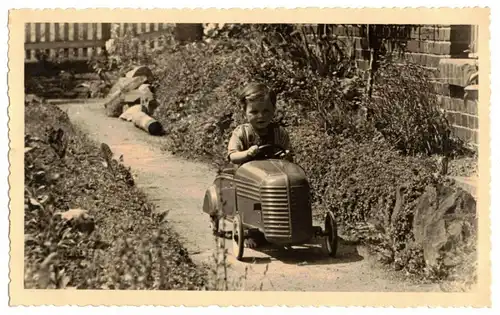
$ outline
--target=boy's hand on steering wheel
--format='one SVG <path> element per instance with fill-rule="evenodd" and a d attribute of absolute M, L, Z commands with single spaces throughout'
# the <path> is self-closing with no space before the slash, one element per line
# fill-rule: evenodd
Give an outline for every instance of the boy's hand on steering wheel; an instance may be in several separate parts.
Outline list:
<path fill-rule="evenodd" d="M 247 150 L 247 155 L 250 157 L 254 157 L 258 154 L 259 148 L 257 145 L 255 145 L 251 147 Z"/>

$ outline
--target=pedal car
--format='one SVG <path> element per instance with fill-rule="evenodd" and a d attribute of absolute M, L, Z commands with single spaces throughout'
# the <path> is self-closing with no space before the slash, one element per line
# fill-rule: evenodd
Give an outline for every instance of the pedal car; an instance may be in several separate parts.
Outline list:
<path fill-rule="evenodd" d="M 223 169 L 216 177 L 213 183 L 206 191 L 203 206 L 203 212 L 208 214 L 211 218 L 213 234 L 219 234 L 219 223 L 222 218 L 232 223 L 232 240 L 233 254 L 238 260 L 242 260 L 244 249 L 244 240 L 250 230 L 259 231 L 270 244 L 277 245 L 289 248 L 294 245 L 302 245 L 315 239 L 324 237 L 323 248 L 328 256 L 335 257 L 338 244 L 337 226 L 333 215 L 330 211 L 324 216 L 324 228 L 312 225 L 312 211 L 310 197 L 310 187 L 304 170 L 298 165 L 283 159 L 287 151 L 275 145 L 264 145 L 259 147 L 259 153 L 254 159 L 239 166 Z"/>

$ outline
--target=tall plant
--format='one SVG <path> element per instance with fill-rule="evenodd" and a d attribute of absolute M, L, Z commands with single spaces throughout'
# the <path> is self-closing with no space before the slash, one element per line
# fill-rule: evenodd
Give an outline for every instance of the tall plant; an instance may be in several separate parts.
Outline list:
<path fill-rule="evenodd" d="M 267 25 L 255 25 L 254 30 L 260 33 L 261 45 L 264 49 L 278 55 L 285 57 L 300 66 L 308 68 L 324 77 L 328 76 L 347 77 L 352 76 L 355 65 L 355 57 L 354 50 L 336 35 L 333 33 L 333 25 L 323 24 L 316 25 L 294 24 L 269 24 Z"/>

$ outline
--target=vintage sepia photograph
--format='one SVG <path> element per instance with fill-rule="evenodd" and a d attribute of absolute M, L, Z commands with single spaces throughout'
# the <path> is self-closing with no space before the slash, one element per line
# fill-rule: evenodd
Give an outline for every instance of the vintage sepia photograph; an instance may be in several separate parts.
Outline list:
<path fill-rule="evenodd" d="M 149 20 L 143 11 L 140 19 L 95 22 L 90 12 L 87 19 L 31 20 L 17 25 L 23 28 L 24 137 L 24 171 L 24 217 L 17 223 L 23 237 L 22 281 L 23 290 L 72 290 L 76 293 L 100 289 L 101 295 L 113 291 L 209 291 L 405 293 L 478 293 L 479 265 L 478 232 L 489 233 L 489 226 L 479 225 L 479 175 L 480 131 L 480 75 L 488 74 L 479 51 L 480 26 L 475 23 L 358 23 L 286 23 L 174 23 L 171 18 Z M 489 216 L 489 203 L 485 199 L 483 216 Z"/>

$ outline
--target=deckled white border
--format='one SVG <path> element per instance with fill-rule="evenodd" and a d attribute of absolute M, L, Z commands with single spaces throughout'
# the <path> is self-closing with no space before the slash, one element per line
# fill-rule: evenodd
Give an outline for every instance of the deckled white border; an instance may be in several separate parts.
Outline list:
<path fill-rule="evenodd" d="M 496 9 L 497 5 L 495 1 L 436 1 L 422 0 L 399 2 L 400 1 L 379 0 L 374 3 L 370 1 L 345 1 L 341 3 L 334 3 L 330 1 L 307 0 L 303 1 L 265 1 L 257 0 L 235 1 L 222 1 L 218 0 L 204 1 L 185 0 L 176 4 L 164 3 L 148 0 L 123 0 L 119 2 L 90 0 L 82 1 L 61 1 L 47 0 L 42 3 L 38 1 L 17 1 L 8 4 L 14 8 L 71 8 L 112 7 L 116 5 L 127 8 L 230 8 L 236 6 L 242 8 L 267 7 L 282 7 L 286 8 L 305 7 L 351 7 L 360 8 L 368 6 L 373 7 L 438 7 L 487 6 L 492 8 L 491 29 L 491 56 L 498 56 L 497 52 L 498 30 L 500 30 Z M 7 181 L 8 171 L 7 167 L 8 163 L 7 154 L 8 150 L 7 123 L 7 107 L 9 103 L 6 92 L 6 76 L 2 75 L 0 84 L 5 90 L 1 104 L 2 108 L 0 121 L 1 145 L 0 162 L 2 166 L 0 180 L 1 192 L 0 199 L 2 203 L 0 209 L 4 209 L 1 229 L 5 233 L 0 243 L 3 253 L 8 253 L 8 188 Z M 265 310 L 290 314 L 300 314 L 314 312 L 335 312 L 335 314 L 345 314 L 349 312 L 365 312 L 385 314 L 407 312 L 449 312 L 453 311 L 462 312 L 470 311 L 477 314 L 484 310 L 470 309 L 447 310 L 441 309 L 374 309 L 362 308 L 348 309 L 340 308 L 330 309 L 274 308 Z M 494 267 L 497 263 L 495 246 L 498 237 L 496 232 L 499 220 L 498 213 L 495 209 L 499 209 L 494 191 L 498 191 L 496 183 L 497 165 L 492 162 L 492 193 L 491 208 L 492 240 L 493 244 L 492 255 L 493 274 L 492 299 L 495 307 L 495 300 L 499 301 L 496 288 L 497 272 Z M 76 314 L 80 312 L 98 312 L 107 313 L 113 311 L 122 313 L 130 310 L 132 315 L 134 308 L 102 307 L 95 307 L 91 310 L 77 307 L 42 307 L 38 309 L 30 308 L 15 308 L 16 312 L 46 312 L 51 315 L 56 312 Z M 180 312 L 186 313 L 198 311 L 219 313 L 223 312 L 240 313 L 260 311 L 258 307 L 250 308 L 224 308 L 212 307 L 202 310 L 182 308 L 171 308 L 167 310 L 159 307 L 148 307 L 139 311 L 149 313 Z M 491 100 L 491 120 L 496 121 L 500 104 L 495 89 L 500 88 L 500 83 L 497 79 L 498 65 L 498 58 L 492 57 L 491 62 L 492 67 L 491 82 L 492 91 Z M 1 259 L 4 283 L 0 286 L 2 301 L 7 302 L 8 264 L 8 256 L 4 254 Z M 492 124 L 491 132 L 492 142 L 491 148 L 492 154 L 491 161 L 500 161 L 494 136 L 499 133 L 496 124 Z M 7 14 L 3 13 L 2 18 L 2 42 L 7 43 Z M 7 45 L 1 45 L 3 60 L 2 67 L 7 71 Z M 3 310 L 2 314 L 12 310 Z"/>

